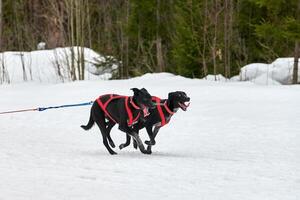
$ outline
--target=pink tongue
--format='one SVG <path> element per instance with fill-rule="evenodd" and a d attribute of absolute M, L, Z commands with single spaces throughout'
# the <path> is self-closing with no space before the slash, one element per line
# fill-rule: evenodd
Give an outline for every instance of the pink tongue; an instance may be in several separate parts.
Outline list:
<path fill-rule="evenodd" d="M 144 117 L 148 116 L 150 113 L 149 113 L 147 108 L 145 107 L 144 106 L 143 111 Z"/>

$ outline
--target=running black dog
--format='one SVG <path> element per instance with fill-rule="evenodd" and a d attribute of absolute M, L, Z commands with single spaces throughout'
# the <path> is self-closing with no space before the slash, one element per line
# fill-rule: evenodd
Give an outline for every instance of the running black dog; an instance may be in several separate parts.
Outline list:
<path fill-rule="evenodd" d="M 187 96 L 185 92 L 179 91 L 175 91 L 177 92 L 172 92 L 168 94 L 168 99 L 164 99 L 162 100 L 157 97 L 152 97 L 152 101 L 156 104 L 156 107 L 149 110 L 150 114 L 146 119 L 145 121 L 139 121 L 138 124 L 134 125 L 135 132 L 137 132 L 141 129 L 145 127 L 149 136 L 150 140 L 145 142 L 148 146 L 147 150 L 149 154 L 150 152 L 151 154 L 151 146 L 156 144 L 155 139 L 155 138 L 160 128 L 169 122 L 171 118 L 177 111 L 180 107 L 183 111 L 187 111 L 186 110 L 189 105 L 190 98 Z M 121 149 L 128 146 L 130 142 L 131 137 L 127 133 L 126 142 L 120 145 L 119 148 Z M 136 149 L 136 144 L 134 140 L 134 146 Z M 153 129 L 154 126 L 154 131 Z"/>
<path fill-rule="evenodd" d="M 140 90 L 136 88 L 133 88 L 134 95 L 131 97 L 126 96 L 122 96 L 114 94 L 103 95 L 98 98 L 93 104 L 91 108 L 90 116 L 88 124 L 80 126 L 85 130 L 89 130 L 94 124 L 96 122 L 102 134 L 103 139 L 103 143 L 111 155 L 112 154 L 117 154 L 110 148 L 109 143 L 114 149 L 115 145 L 113 141 L 110 136 L 110 132 L 113 126 L 117 123 L 119 124 L 119 129 L 124 132 L 133 137 L 136 142 L 142 153 L 149 154 L 149 152 L 145 149 L 141 140 L 139 137 L 138 133 L 134 131 L 133 125 L 137 123 L 150 113 L 148 113 L 148 108 L 153 108 L 154 104 L 152 103 L 151 96 L 146 89 L 143 88 Z"/>

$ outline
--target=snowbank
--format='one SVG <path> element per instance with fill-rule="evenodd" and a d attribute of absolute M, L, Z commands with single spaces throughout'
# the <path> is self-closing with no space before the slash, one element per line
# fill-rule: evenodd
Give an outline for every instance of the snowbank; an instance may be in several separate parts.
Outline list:
<path fill-rule="evenodd" d="M 48 83 L 52 83 L 67 82 L 72 80 L 70 70 L 72 63 L 72 49 L 73 49 L 75 61 L 75 66 L 78 59 L 78 52 L 80 52 L 80 47 L 69 47 L 65 48 L 58 48 L 50 50 L 41 50 L 29 52 L 6 52 L 0 53 L 0 83 L 17 83 L 29 81 Z M 272 64 L 256 63 L 249 64 L 241 68 L 240 75 L 232 77 L 230 80 L 220 74 L 216 75 L 207 75 L 203 80 L 224 82 L 229 81 L 233 82 L 240 81 L 250 81 L 257 84 L 268 85 L 291 84 L 293 71 L 294 58 L 278 58 Z M 84 80 L 106 80 L 112 77 L 112 73 L 117 70 L 119 62 L 114 58 L 110 56 L 103 56 L 88 48 L 84 48 L 84 55 L 85 65 Z M 153 74 L 158 78 L 169 79 L 176 75 L 165 73 L 158 74 Z M 152 74 L 146 74 L 141 77 L 145 80 L 154 79 Z M 175 76 L 179 79 L 184 78 L 180 76 Z M 300 81 L 300 72 L 297 77 Z M 78 70 L 75 71 L 76 75 L 78 76 Z"/>
<path fill-rule="evenodd" d="M 291 84 L 292 82 L 294 58 L 279 58 L 274 61 L 274 62 L 270 64 L 256 63 L 249 64 L 241 68 L 240 76 L 239 76 L 241 81 L 251 81 L 255 83 L 262 84 L 271 85 L 276 84 Z M 300 73 L 298 73 L 298 79 L 300 79 Z"/>
<path fill-rule="evenodd" d="M 215 81 L 224 82 L 228 81 L 232 82 L 247 81 L 253 82 L 260 85 L 270 85 L 291 84 L 292 82 L 294 59 L 295 58 L 277 58 L 274 62 L 270 64 L 260 63 L 252 63 L 242 67 L 239 75 L 231 77 L 230 79 L 226 79 L 225 77 L 220 74 L 216 75 L 208 75 L 201 80 Z M 298 72 L 298 78 L 300 81 L 300 72 Z M 300 64 L 300 58 L 299 61 Z"/>
<path fill-rule="evenodd" d="M 216 75 L 209 75 L 211 74 L 207 75 L 204 79 L 203 77 L 203 80 L 214 81 L 219 81 L 223 82 L 227 80 L 224 76 L 220 74 Z"/>
<path fill-rule="evenodd" d="M 69 47 L 65 48 L 58 48 L 50 50 L 41 50 L 29 52 L 5 52 L 0 54 L 0 83 L 17 83 L 27 81 L 34 81 L 50 83 L 66 82 L 71 80 L 71 75 L 70 71 L 72 50 L 73 49 L 75 61 L 75 66 L 78 59 L 78 53 L 82 49 L 79 47 Z M 119 68 L 116 64 L 112 64 L 112 66 L 108 66 L 96 67 L 96 64 L 105 63 L 106 59 L 112 57 L 105 57 L 88 48 L 83 48 L 85 63 L 85 74 L 84 79 L 86 80 L 107 79 L 111 77 L 112 70 Z M 78 75 L 78 71 L 74 72 Z"/>

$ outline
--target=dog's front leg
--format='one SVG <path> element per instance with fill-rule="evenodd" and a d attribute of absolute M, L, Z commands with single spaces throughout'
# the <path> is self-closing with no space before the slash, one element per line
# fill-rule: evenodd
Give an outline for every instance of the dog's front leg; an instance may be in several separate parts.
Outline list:
<path fill-rule="evenodd" d="M 139 126 L 141 125 L 138 124 L 133 127 L 134 133 L 135 131 L 138 135 L 139 133 L 140 127 Z M 138 145 L 136 141 L 136 140 L 133 140 L 133 146 L 136 150 Z"/>
<path fill-rule="evenodd" d="M 129 126 L 125 127 L 123 125 L 123 128 L 120 124 L 119 129 L 125 132 L 129 135 L 132 136 L 135 141 L 136 141 L 137 145 L 142 153 L 146 154 L 150 154 L 152 152 L 147 151 L 144 146 L 141 139 L 140 138 L 137 132 L 133 131 L 134 130 L 128 127 Z M 128 131 L 125 131 L 126 130 Z"/>
<path fill-rule="evenodd" d="M 155 140 L 155 136 L 156 138 L 158 131 L 159 133 L 160 127 L 156 126 L 154 127 L 153 136 L 153 140 Z"/>
<path fill-rule="evenodd" d="M 155 125 L 154 131 L 152 131 L 153 127 L 151 126 L 147 126 L 146 128 L 148 135 L 150 139 L 150 141 L 145 141 L 145 144 L 150 145 L 155 145 L 156 143 L 155 138 L 160 128 L 161 127 L 156 127 Z"/>
<path fill-rule="evenodd" d="M 160 129 L 160 127 L 155 127 L 153 132 L 151 133 L 153 133 L 152 137 L 153 135 L 153 139 L 155 142 L 155 137 L 156 137 L 158 132 Z M 152 145 L 148 145 L 147 150 L 149 153 L 152 153 Z M 146 143 L 150 143 L 150 141 L 146 141 L 145 143 L 148 144 Z M 151 130 L 152 132 L 152 128 L 151 126 Z"/>
<path fill-rule="evenodd" d="M 133 133 L 132 135 L 138 146 L 141 152 L 145 154 L 151 154 L 151 151 L 146 150 L 142 142 L 142 141 L 139 136 L 138 133 L 134 132 Z"/>
<path fill-rule="evenodd" d="M 122 149 L 126 147 L 130 144 L 131 139 L 130 135 L 126 133 L 126 142 L 119 145 L 119 148 Z"/>
<path fill-rule="evenodd" d="M 137 125 L 133 127 L 129 127 L 127 123 L 127 114 L 125 113 L 125 109 L 120 109 L 120 115 L 119 129 L 124 132 L 128 134 L 133 137 L 134 140 L 136 141 L 139 148 L 141 152 L 145 154 L 149 154 L 149 153 L 145 148 L 136 130 L 136 129 L 138 126 Z"/>
<path fill-rule="evenodd" d="M 137 149 L 137 145 L 138 147 L 136 140 L 133 140 L 133 146 L 136 150 Z"/>

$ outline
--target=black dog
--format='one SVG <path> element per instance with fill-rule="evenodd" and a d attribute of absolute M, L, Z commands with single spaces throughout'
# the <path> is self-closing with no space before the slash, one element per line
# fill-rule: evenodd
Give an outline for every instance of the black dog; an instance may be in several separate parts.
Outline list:
<path fill-rule="evenodd" d="M 187 111 L 186 110 L 189 105 L 189 103 L 185 103 L 190 101 L 190 99 L 186 94 L 185 92 L 179 91 L 175 91 L 177 92 L 172 92 L 168 94 L 168 99 L 164 99 L 162 100 L 156 97 L 152 97 L 152 101 L 156 104 L 156 107 L 149 110 L 150 114 L 146 119 L 145 121 L 139 121 L 138 124 L 134 125 L 135 132 L 137 132 L 141 129 L 145 127 L 149 136 L 150 140 L 145 142 L 148 146 L 147 150 L 149 154 L 150 152 L 151 154 L 151 145 L 155 145 L 155 138 L 157 134 L 161 127 L 168 123 L 173 115 L 180 107 L 183 111 Z M 126 142 L 120 145 L 120 149 L 124 148 L 130 144 L 130 135 L 127 135 L 126 140 Z M 136 149 L 136 144 L 134 140 L 134 145 Z M 153 129 L 154 126 L 154 131 Z"/>
<path fill-rule="evenodd" d="M 90 116 L 89 121 L 87 125 L 82 125 L 81 127 L 86 130 L 90 129 L 94 124 L 96 122 L 102 134 L 103 139 L 103 143 L 111 155 L 112 154 L 117 154 L 110 148 L 109 143 L 114 149 L 115 145 L 113 141 L 110 136 L 110 132 L 113 126 L 117 123 L 119 124 L 119 129 L 124 132 L 133 137 L 140 149 L 142 153 L 148 154 L 149 152 L 145 150 L 145 149 L 141 140 L 136 132 L 134 132 L 133 125 L 137 123 L 147 115 L 148 109 L 154 107 L 154 105 L 151 100 L 151 96 L 146 89 L 143 88 L 140 90 L 136 88 L 133 88 L 134 95 L 131 97 L 112 94 L 104 95 L 100 96 L 93 104 L 91 108 Z"/>

